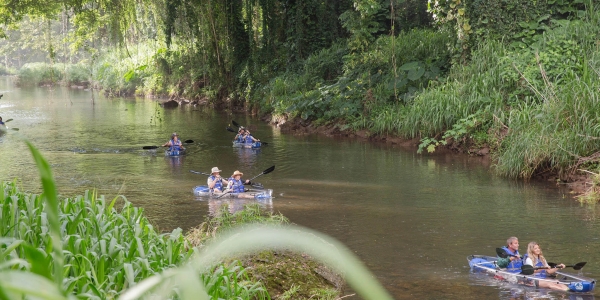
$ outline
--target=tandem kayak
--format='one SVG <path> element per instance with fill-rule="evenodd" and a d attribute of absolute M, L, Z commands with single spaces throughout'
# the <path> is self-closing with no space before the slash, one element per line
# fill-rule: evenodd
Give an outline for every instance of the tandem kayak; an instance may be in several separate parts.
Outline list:
<path fill-rule="evenodd" d="M 262 146 L 262 143 L 259 141 L 252 143 L 242 143 L 234 141 L 233 143 L 233 147 L 236 148 L 250 148 L 254 149 L 259 148 Z"/>
<path fill-rule="evenodd" d="M 242 193 L 229 193 L 221 198 L 237 198 L 241 196 L 241 194 L 245 195 L 249 195 L 257 199 L 268 199 L 272 198 L 272 194 L 273 190 L 271 189 L 265 189 L 261 191 L 254 191 Z M 215 198 L 221 196 L 221 194 L 215 194 L 211 193 L 207 185 L 200 185 L 202 186 L 197 186 L 193 188 L 193 194 L 196 196 L 200 196 L 211 197 Z"/>
<path fill-rule="evenodd" d="M 165 156 L 172 156 L 170 157 L 184 155 L 186 152 L 185 148 L 184 150 L 165 150 Z"/>
<path fill-rule="evenodd" d="M 480 255 L 472 255 L 467 257 L 467 259 L 472 272 L 485 273 L 492 276 L 497 279 L 511 283 L 528 286 L 535 286 L 535 281 L 547 281 L 547 282 L 563 284 L 567 286 L 571 292 L 584 293 L 592 292 L 595 287 L 595 279 L 588 278 L 580 275 L 557 271 L 554 276 L 541 277 L 534 275 L 527 275 L 509 272 L 504 269 L 498 267 L 496 264 L 498 258 L 496 257 Z"/>

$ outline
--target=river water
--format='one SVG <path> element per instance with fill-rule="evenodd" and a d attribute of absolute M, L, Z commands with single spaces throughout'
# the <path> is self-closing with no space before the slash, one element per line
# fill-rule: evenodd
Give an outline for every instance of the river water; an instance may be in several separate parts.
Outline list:
<path fill-rule="evenodd" d="M 245 115 L 233 115 L 204 108 L 187 106 L 165 110 L 152 100 L 108 98 L 89 91 L 60 88 L 14 88 L 9 77 L 0 77 L 0 114 L 18 134 L 31 140 L 42 152 L 51 165 L 61 195 L 69 197 L 81 194 L 87 189 L 96 189 L 108 198 L 123 195 L 137 206 L 143 207 L 148 217 L 164 232 L 180 227 L 186 230 L 200 223 L 223 202 L 198 199 L 192 195 L 192 187 L 206 183 L 206 176 L 193 174 L 190 170 L 209 173 L 212 166 L 218 166 L 226 177 L 238 169 L 249 179 L 275 164 L 276 170 L 255 180 L 274 190 L 275 199 L 264 204 L 268 210 L 282 213 L 294 223 L 317 230 L 338 239 L 357 255 L 396 299 L 594 299 L 594 295 L 576 298 L 572 295 L 505 285 L 469 272 L 466 257 L 471 254 L 494 255 L 496 247 L 503 246 L 509 236 L 519 236 L 522 254 L 528 242 L 534 240 L 540 243 L 548 260 L 570 264 L 582 261 L 588 262 L 582 272 L 584 276 L 600 278 L 600 209 L 596 206 L 579 205 L 566 190 L 549 183 L 513 181 L 492 176 L 490 163 L 481 158 L 452 154 L 418 155 L 414 150 L 350 139 L 331 138 L 318 135 L 298 136 L 280 133 L 279 129 Z M 2 135 L 0 139 L 0 180 L 17 180 L 24 190 L 40 192 L 39 176 L 27 147 L 14 135 Z M 258 150 L 231 148 L 233 134 L 225 130 L 232 120 L 250 127 L 254 135 L 270 144 Z M 179 158 L 164 157 L 162 151 L 147 151 L 141 147 L 164 144 L 175 130 L 183 140 L 194 140 L 187 145 L 188 154 Z M 233 208 L 243 204 L 235 201 Z"/>

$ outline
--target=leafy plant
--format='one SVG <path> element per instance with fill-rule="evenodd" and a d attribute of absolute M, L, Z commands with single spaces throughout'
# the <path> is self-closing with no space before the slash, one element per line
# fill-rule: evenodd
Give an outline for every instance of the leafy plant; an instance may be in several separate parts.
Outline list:
<path fill-rule="evenodd" d="M 424 149 L 426 149 L 428 153 L 432 153 L 435 152 L 436 147 L 441 145 L 445 145 L 447 144 L 445 140 L 441 140 L 439 141 L 434 138 L 426 137 L 427 138 L 422 138 L 418 147 L 417 153 L 421 154 Z"/>

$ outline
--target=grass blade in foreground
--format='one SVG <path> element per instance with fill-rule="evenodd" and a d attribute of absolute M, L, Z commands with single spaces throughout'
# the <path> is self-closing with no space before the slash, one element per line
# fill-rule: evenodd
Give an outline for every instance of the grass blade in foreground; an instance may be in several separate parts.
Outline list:
<path fill-rule="evenodd" d="M 352 288 L 365 299 L 375 299 L 380 300 L 393 299 L 360 260 L 341 243 L 320 233 L 302 227 L 290 226 L 285 228 L 266 226 L 252 226 L 237 230 L 219 237 L 196 256 L 192 262 L 196 273 L 202 272 L 226 258 L 246 253 L 267 249 L 292 249 L 296 251 L 306 253 L 342 273 Z M 149 292 L 157 293 L 164 295 L 173 289 L 176 283 L 181 295 L 191 295 L 198 290 L 198 286 L 190 281 L 186 284 L 181 280 L 190 280 L 191 273 L 189 267 L 184 267 L 170 270 L 160 275 L 156 275 L 141 282 L 136 286 L 127 291 L 120 299 L 126 300 L 131 299 L 136 299 Z M 203 292 L 204 300 L 208 296 Z"/>
<path fill-rule="evenodd" d="M 54 255 L 54 272 L 53 276 L 58 288 L 62 289 L 63 268 L 64 260 L 62 248 L 62 243 L 58 206 L 58 198 L 55 184 L 49 164 L 41 154 L 38 149 L 34 147 L 32 143 L 26 140 L 25 141 L 31 152 L 38 168 L 40 175 L 47 204 L 46 209 L 52 240 L 52 244 Z"/>

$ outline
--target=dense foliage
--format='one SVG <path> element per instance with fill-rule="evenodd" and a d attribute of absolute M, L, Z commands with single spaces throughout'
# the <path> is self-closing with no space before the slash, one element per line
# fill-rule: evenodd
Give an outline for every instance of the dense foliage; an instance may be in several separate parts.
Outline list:
<path fill-rule="evenodd" d="M 4 20 L 9 37 L 21 45 L 33 44 L 38 52 L 24 53 L 12 46 L 0 45 L 0 53 L 19 53 L 21 57 L 39 57 L 45 48 L 47 66 L 29 65 L 21 71 L 22 82 L 60 81 L 78 84 L 89 69 L 89 82 L 113 95 L 133 94 L 164 95 L 207 100 L 216 105 L 241 105 L 283 119 L 297 118 L 317 124 L 335 124 L 339 129 L 368 130 L 371 135 L 395 135 L 422 140 L 418 151 L 431 151 L 443 144 L 466 151 L 483 147 L 490 148 L 497 159 L 497 171 L 505 176 L 529 178 L 547 170 L 558 172 L 564 180 L 582 167 L 594 172 L 598 162 L 595 97 L 591 91 L 597 84 L 598 4 L 590 0 L 490 1 L 349 0 L 337 1 L 223 0 L 201 1 L 157 0 L 112 2 L 84 0 L 76 2 L 58 1 L 63 6 L 6 5 L 19 13 Z M 29 33 L 10 30 L 13 24 L 33 29 Z M 23 66 L 5 58 L 5 69 Z M 78 67 L 64 67 L 79 61 Z"/>

